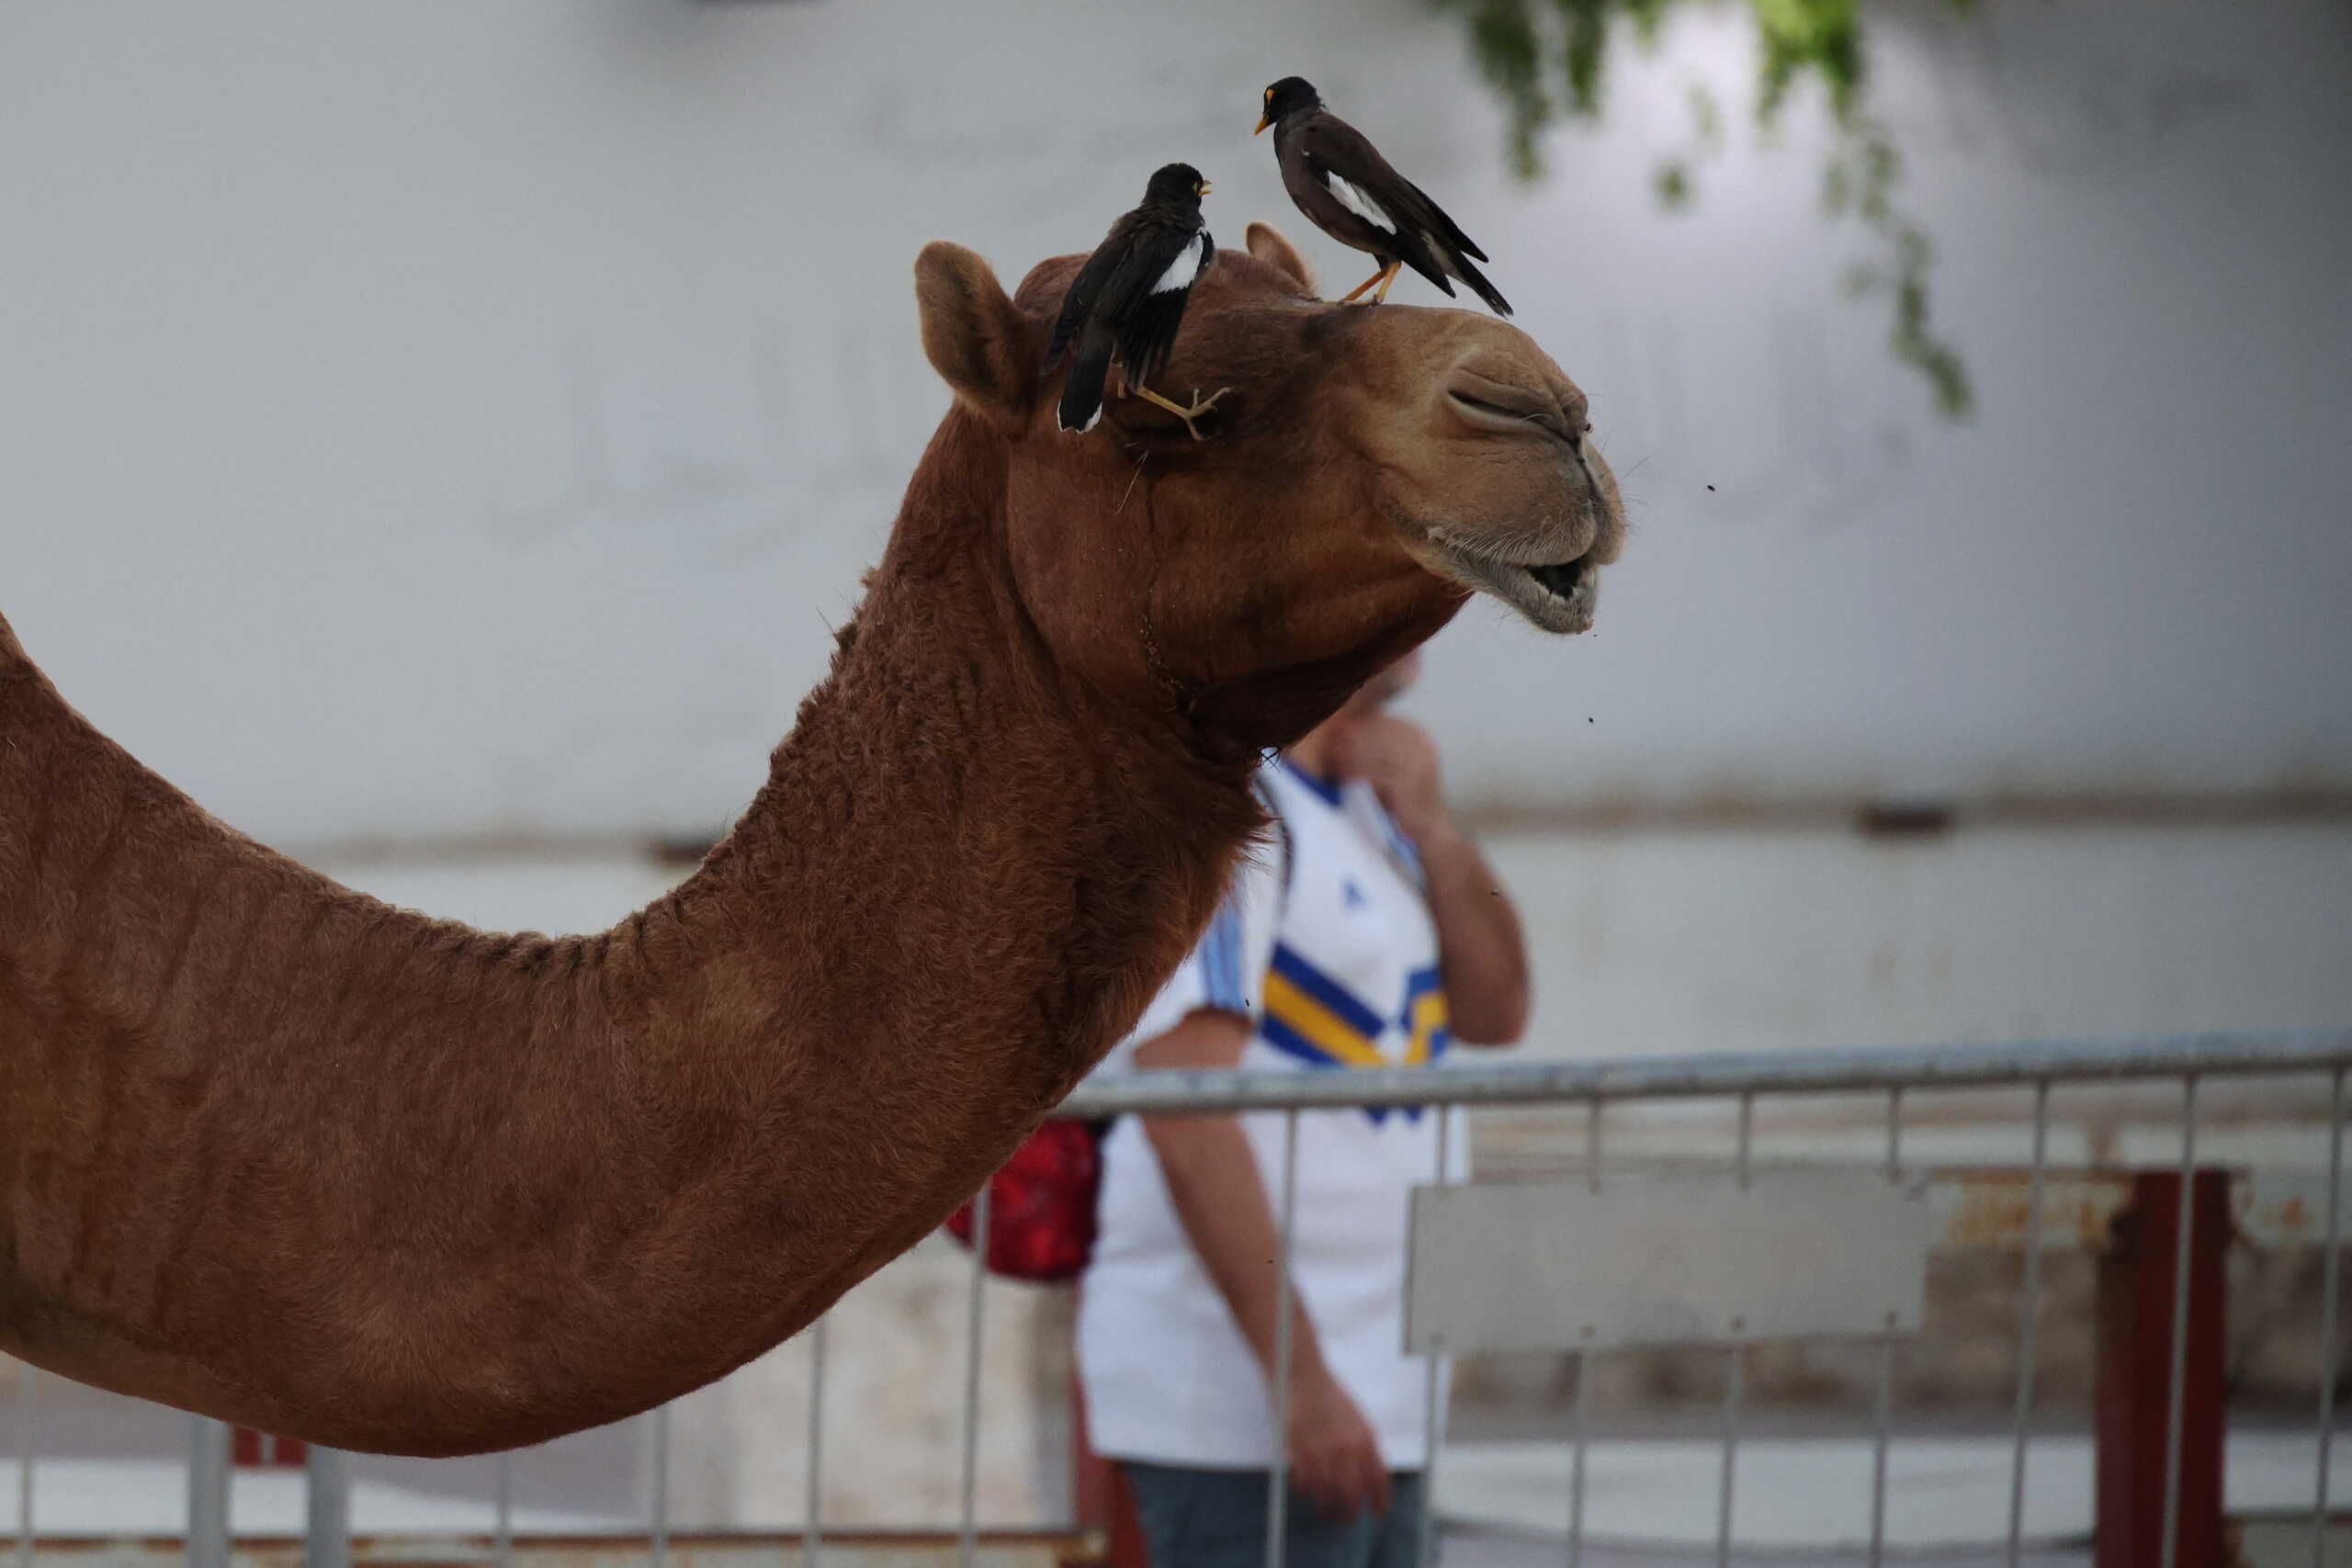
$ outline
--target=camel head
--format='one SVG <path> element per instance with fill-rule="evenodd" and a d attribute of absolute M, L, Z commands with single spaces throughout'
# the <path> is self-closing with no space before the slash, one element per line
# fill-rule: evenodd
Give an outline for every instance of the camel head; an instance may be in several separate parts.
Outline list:
<path fill-rule="evenodd" d="M 1195 744 L 1235 751 L 1286 744 L 1333 711 L 1363 679 L 1437 630 L 1475 592 L 1491 594 L 1544 632 L 1578 633 L 1592 625 L 1599 569 L 1617 557 L 1624 529 L 1614 476 L 1589 440 L 1586 397 L 1522 331 L 1480 313 L 1397 305 L 1346 306 L 1321 302 L 1295 250 L 1269 226 L 1250 224 L 1246 252 L 1222 251 L 1193 291 L 1177 344 L 1154 389 L 1179 400 L 1229 387 L 1193 440 L 1180 420 L 1141 399 L 1114 397 L 1095 430 L 1075 434 L 1056 429 L 1057 377 L 1038 370 L 1049 324 L 1082 255 L 1043 262 L 1010 298 L 978 254 L 942 241 L 924 248 L 915 271 L 925 353 L 999 458 L 1007 553 L 1023 605 L 1060 663 L 1115 697 L 1182 716 Z"/>

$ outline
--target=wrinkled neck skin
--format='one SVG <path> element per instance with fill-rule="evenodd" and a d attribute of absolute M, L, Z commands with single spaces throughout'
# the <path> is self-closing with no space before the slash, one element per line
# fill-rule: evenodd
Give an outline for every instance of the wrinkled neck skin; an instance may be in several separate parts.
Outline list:
<path fill-rule="evenodd" d="M 934 437 L 863 605 L 738 829 L 679 888 L 597 936 L 483 934 L 356 895 L 225 829 L 72 712 L 0 624 L 0 1348 L 74 1379 L 357 1450 L 451 1455 L 525 1445 L 639 1412 L 722 1375 L 789 1335 L 940 1221 L 1128 1026 L 1204 923 L 1259 814 L 1246 789 L 1255 748 L 1133 711 L 1064 672 L 1023 606 L 1005 553 L 1001 454 L 959 412 Z"/>

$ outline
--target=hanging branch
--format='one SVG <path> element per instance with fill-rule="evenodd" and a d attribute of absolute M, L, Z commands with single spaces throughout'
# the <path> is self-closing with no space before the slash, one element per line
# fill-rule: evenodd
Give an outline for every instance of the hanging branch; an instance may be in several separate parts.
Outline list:
<path fill-rule="evenodd" d="M 1837 137 L 1824 175 L 1824 207 L 1833 220 L 1852 219 L 1869 234 L 1874 254 L 1849 269 L 1846 288 L 1856 297 L 1884 296 L 1893 303 L 1889 349 L 1928 381 L 1940 413 L 1954 420 L 1967 418 L 1973 405 L 1970 378 L 1955 349 L 1933 330 L 1928 288 L 1935 254 L 1928 234 L 1895 200 L 1903 163 L 1886 127 L 1864 109 L 1865 55 L 1857 0 L 1742 0 L 1756 24 L 1759 61 L 1757 121 L 1770 129 L 1796 82 L 1809 75 L 1823 83 Z M 1645 48 L 1654 44 L 1671 0 L 1430 0 L 1437 8 L 1466 12 L 1472 58 L 1505 108 L 1507 153 L 1513 175 L 1525 181 L 1541 176 L 1543 133 L 1562 118 L 1599 120 L 1612 25 L 1622 17 Z M 1662 162 L 1654 178 L 1658 199 L 1670 210 L 1687 206 L 1697 191 L 1691 158 L 1675 155 Z M 1694 86 L 1690 105 L 1700 150 L 1712 151 L 1721 144 L 1721 118 L 1710 94 Z"/>

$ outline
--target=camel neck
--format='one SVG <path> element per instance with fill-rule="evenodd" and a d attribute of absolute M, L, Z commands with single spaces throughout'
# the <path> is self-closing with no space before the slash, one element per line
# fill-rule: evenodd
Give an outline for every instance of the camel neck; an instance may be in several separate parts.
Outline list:
<path fill-rule="evenodd" d="M 704 1129 L 705 1146 L 669 1154 L 680 1189 L 715 1181 L 795 1190 L 807 1168 L 866 1168 L 886 1156 L 908 1179 L 857 1204 L 792 1206 L 793 1224 L 758 1240 L 783 1258 L 797 1248 L 793 1227 L 862 1226 L 850 1282 L 935 1224 L 1128 1027 L 1214 908 L 1237 853 L 1262 818 L 1248 789 L 1249 765 L 1203 761 L 1145 715 L 1123 710 L 1058 668 L 1014 591 L 1001 515 L 970 496 L 1003 494 L 979 461 L 933 446 L 826 681 L 809 696 L 739 828 L 673 895 L 619 930 L 605 982 L 616 1029 L 648 1056 L 643 1080 L 662 1085 L 664 1120 Z M 775 1287 L 820 1307 L 832 1290 L 787 1275 Z"/>
<path fill-rule="evenodd" d="M 1217 868 L 1255 820 L 1247 788 L 1250 763 L 1204 761 L 1174 720 L 1126 708 L 1059 667 L 1024 607 L 1006 551 L 1000 450 L 960 417 L 950 418 L 919 471 L 857 615 L 839 634 L 831 673 L 802 705 L 792 731 L 775 751 L 768 778 L 729 838 L 679 893 L 690 924 L 722 924 L 738 934 L 783 933 L 800 945 L 809 907 L 831 908 L 834 941 L 898 940 L 954 948 L 959 933 L 910 931 L 919 908 L 952 909 L 976 931 L 1006 919 L 1036 917 L 1041 901 L 1069 921 L 1069 894 L 1125 865 L 1139 879 L 1192 858 L 1180 821 L 1205 833 Z M 937 891 L 941 901 L 909 897 L 910 885 Z"/>
<path fill-rule="evenodd" d="M 1 1052 L 0 1201 L 0 1344 L 62 1372 L 348 1447 L 450 1453 L 517 1446 L 635 1413 L 722 1374 L 790 1334 L 940 1221 L 1129 1026 L 1211 915 L 1241 845 L 1262 820 L 1239 769 L 1203 761 L 1059 670 L 1013 590 L 988 446 L 952 416 L 910 489 L 888 553 L 738 829 L 682 886 L 602 935 L 555 939 L 477 932 L 356 896 L 225 830 L 68 710 L 0 629 L 0 822 L 28 824 L 31 852 L 0 853 L 0 1037 L 74 1045 Z"/>

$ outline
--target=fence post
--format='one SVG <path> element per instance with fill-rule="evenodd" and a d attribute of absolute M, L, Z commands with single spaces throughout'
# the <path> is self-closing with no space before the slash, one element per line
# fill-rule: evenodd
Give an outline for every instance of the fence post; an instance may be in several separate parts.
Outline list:
<path fill-rule="evenodd" d="M 2156 1568 L 2165 1561 L 2164 1531 L 2174 1343 L 2174 1311 L 2183 1182 L 2179 1171 L 2135 1172 L 2130 1208 L 2117 1222 L 2117 1236 L 2099 1264 L 2096 1435 L 2096 1568 Z M 2190 1224 L 2185 1375 L 2182 1381 L 2177 1551 L 2172 1560 L 2183 1568 L 2222 1562 L 2223 1413 L 2226 1247 L 2230 1235 L 2228 1172 L 2211 1168 L 2196 1171 Z"/>
<path fill-rule="evenodd" d="M 189 1451 L 187 1559 L 188 1568 L 229 1568 L 232 1551 L 230 1531 L 231 1430 L 225 1423 L 192 1414 L 188 1418 Z"/>
<path fill-rule="evenodd" d="M 34 1425 L 38 1370 L 27 1361 L 17 1362 L 18 1380 L 17 1429 L 18 1495 L 17 1548 L 19 1568 L 33 1568 L 36 1550 Z"/>
<path fill-rule="evenodd" d="M 307 1523 L 303 1568 L 350 1568 L 349 1493 L 350 1487 L 348 1456 L 342 1451 L 311 1444 L 307 1450 Z"/>

